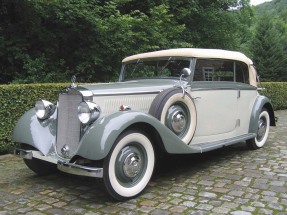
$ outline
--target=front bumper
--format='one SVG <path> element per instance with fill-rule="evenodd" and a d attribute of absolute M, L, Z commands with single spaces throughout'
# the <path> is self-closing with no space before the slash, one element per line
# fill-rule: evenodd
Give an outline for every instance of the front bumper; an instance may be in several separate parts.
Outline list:
<path fill-rule="evenodd" d="M 58 169 L 63 172 L 69 173 L 71 174 L 84 176 L 102 178 L 103 176 L 103 168 L 91 167 L 76 164 L 70 163 L 66 161 L 61 160 L 57 160 L 56 158 L 45 156 L 40 152 L 35 150 L 26 150 L 17 148 L 14 150 L 14 154 L 19 157 L 26 159 L 30 159 L 34 158 L 45 161 L 51 163 L 56 164 Z"/>

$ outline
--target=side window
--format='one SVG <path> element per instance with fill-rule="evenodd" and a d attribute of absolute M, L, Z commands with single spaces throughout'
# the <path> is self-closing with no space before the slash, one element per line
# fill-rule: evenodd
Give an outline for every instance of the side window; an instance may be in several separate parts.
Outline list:
<path fill-rule="evenodd" d="M 248 66 L 244 63 L 240 62 L 236 62 L 236 82 L 247 83 L 249 83 L 249 75 Z"/>
<path fill-rule="evenodd" d="M 228 60 L 224 60 L 204 59 L 198 59 L 196 63 L 193 81 L 198 81 L 234 81 L 234 65 L 233 61 Z"/>
<path fill-rule="evenodd" d="M 203 77 L 204 81 L 213 81 L 213 79 L 214 67 L 204 67 L 202 68 L 203 72 Z"/>
<path fill-rule="evenodd" d="M 237 61 L 227 60 L 223 59 L 217 60 L 219 59 L 197 59 L 197 60 L 194 73 L 193 81 L 225 81 L 234 82 L 249 83 L 249 76 L 248 67 L 245 63 Z"/>

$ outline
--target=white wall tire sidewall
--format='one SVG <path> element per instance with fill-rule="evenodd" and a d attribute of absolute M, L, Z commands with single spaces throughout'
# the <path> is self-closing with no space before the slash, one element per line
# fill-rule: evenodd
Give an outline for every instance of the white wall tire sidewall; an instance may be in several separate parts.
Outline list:
<path fill-rule="evenodd" d="M 140 133 L 131 133 L 124 137 L 118 142 L 111 155 L 109 163 L 109 169 L 108 171 L 110 183 L 115 192 L 121 196 L 126 197 L 132 197 L 138 194 L 145 188 L 149 181 L 151 177 L 153 172 L 155 159 L 153 146 L 152 145 L 150 141 L 147 137 Z M 123 148 L 131 142 L 136 142 L 141 143 L 141 144 L 144 148 L 146 151 L 148 159 L 147 168 L 144 176 L 139 183 L 138 182 L 135 186 L 127 188 L 123 186 L 119 183 L 115 174 L 115 165 L 116 159 L 122 148 Z"/>
<path fill-rule="evenodd" d="M 265 110 L 261 112 L 259 116 L 259 120 L 262 116 L 263 117 L 266 119 L 266 131 L 264 135 L 264 136 L 261 141 L 258 141 L 256 137 L 255 138 L 255 143 L 258 148 L 264 147 L 262 146 L 266 143 L 268 136 L 270 128 L 270 118 L 268 112 Z"/>
<path fill-rule="evenodd" d="M 186 94 L 184 98 L 182 98 L 183 94 L 182 93 L 178 93 L 173 95 L 166 101 L 161 114 L 160 120 L 162 124 L 165 124 L 165 117 L 169 108 L 175 103 L 177 102 L 181 102 L 185 104 L 186 105 L 190 115 L 190 125 L 187 132 L 183 138 L 181 138 L 182 140 L 185 144 L 189 144 L 194 134 L 196 126 L 196 120 L 197 122 L 196 115 L 196 109 L 194 104 L 192 100 Z"/>

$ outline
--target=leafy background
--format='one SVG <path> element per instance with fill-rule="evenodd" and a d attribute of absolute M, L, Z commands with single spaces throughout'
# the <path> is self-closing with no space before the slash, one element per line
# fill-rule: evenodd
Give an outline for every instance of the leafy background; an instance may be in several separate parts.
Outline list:
<path fill-rule="evenodd" d="M 241 51 L 253 59 L 261 73 L 261 81 L 286 81 L 287 55 L 287 0 L 275 0 L 253 7 L 249 5 L 249 0 L 140 0 L 4 0 L 0 0 L 0 84 L 17 83 L 32 83 L 67 82 L 72 75 L 76 74 L 80 82 L 112 81 L 117 79 L 122 59 L 132 54 L 168 48 L 189 47 L 214 48 L 227 49 Z"/>

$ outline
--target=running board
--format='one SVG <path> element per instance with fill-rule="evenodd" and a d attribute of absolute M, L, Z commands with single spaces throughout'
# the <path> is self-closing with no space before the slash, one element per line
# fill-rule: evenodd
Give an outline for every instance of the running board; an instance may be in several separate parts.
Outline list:
<path fill-rule="evenodd" d="M 227 146 L 241 142 L 246 140 L 251 139 L 256 137 L 256 134 L 254 133 L 249 133 L 251 134 L 247 134 L 231 138 L 217 141 L 211 142 L 201 143 L 192 145 L 189 145 L 191 149 L 192 148 L 196 148 L 197 150 L 200 149 L 201 153 L 209 151 Z"/>

